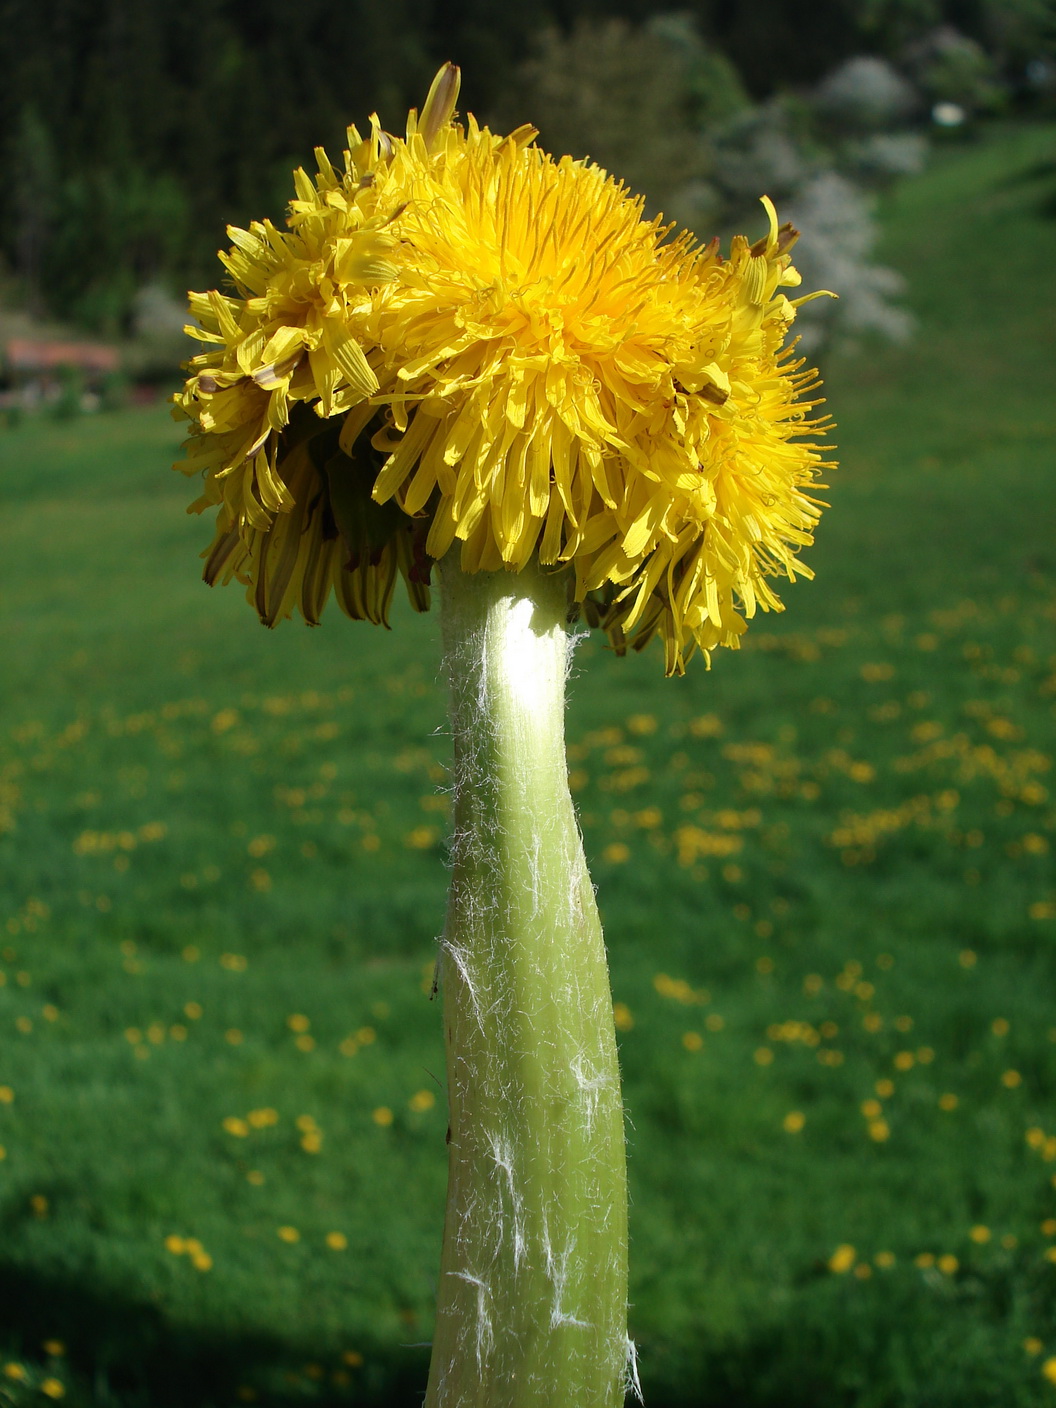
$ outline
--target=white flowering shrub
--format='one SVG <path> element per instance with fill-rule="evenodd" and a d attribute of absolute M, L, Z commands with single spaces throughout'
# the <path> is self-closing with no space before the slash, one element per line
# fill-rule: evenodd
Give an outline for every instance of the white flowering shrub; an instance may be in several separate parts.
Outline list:
<path fill-rule="evenodd" d="M 821 115 L 844 131 L 877 132 L 902 124 L 921 107 L 920 97 L 913 85 L 889 63 L 877 57 L 861 56 L 846 60 L 821 81 L 814 93 L 814 103 Z"/>
<path fill-rule="evenodd" d="M 713 135 L 713 174 L 731 205 L 754 205 L 761 193 L 768 194 L 776 203 L 783 204 L 810 174 L 811 164 L 789 132 L 785 112 L 780 103 L 772 103 L 744 112 Z"/>
<path fill-rule="evenodd" d="M 848 145 L 844 151 L 844 165 L 869 184 L 884 184 L 894 179 L 919 173 L 924 167 L 928 154 L 928 141 L 921 133 L 912 131 L 873 133 L 859 141 Z"/>
<path fill-rule="evenodd" d="M 838 295 L 838 300 L 818 299 L 803 307 L 796 325 L 805 351 L 814 353 L 825 343 L 847 351 L 865 337 L 879 337 L 892 342 L 906 342 L 913 332 L 913 317 L 895 302 L 904 290 L 904 281 L 898 272 L 871 262 L 876 233 L 870 198 L 845 177 L 832 170 L 820 172 L 805 183 L 785 212 L 802 234 L 796 249 L 796 263 L 802 275 L 804 289 L 826 288 Z"/>

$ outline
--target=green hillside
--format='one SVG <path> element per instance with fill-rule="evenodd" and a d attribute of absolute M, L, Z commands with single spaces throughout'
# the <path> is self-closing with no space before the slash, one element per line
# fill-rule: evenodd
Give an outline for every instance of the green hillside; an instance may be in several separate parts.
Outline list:
<path fill-rule="evenodd" d="M 928 172 L 885 197 L 883 261 L 905 272 L 920 331 L 908 349 L 865 351 L 827 374 L 842 460 L 810 561 L 818 577 L 786 591 L 787 615 L 756 620 L 743 650 L 665 682 L 659 654 L 617 661 L 594 638 L 579 645 L 572 688 L 569 760 L 609 943 L 630 1126 L 633 1326 L 649 1408 L 1026 1408 L 1056 1402 L 1056 778 L 1056 495 L 1053 491 L 1053 127 L 1007 127 L 939 155 Z M 191 486 L 168 470 L 179 435 L 162 411 L 33 423 L 0 434 L 3 701 L 0 705 L 0 1223 L 0 1405 L 36 1405 L 44 1395 L 98 1408 L 415 1403 L 425 1383 L 445 1181 L 443 1051 L 430 971 L 444 904 L 445 738 L 435 619 L 397 610 L 391 634 L 329 613 L 321 629 L 262 630 L 236 589 L 204 589 L 196 560 L 210 529 L 184 512 Z"/>

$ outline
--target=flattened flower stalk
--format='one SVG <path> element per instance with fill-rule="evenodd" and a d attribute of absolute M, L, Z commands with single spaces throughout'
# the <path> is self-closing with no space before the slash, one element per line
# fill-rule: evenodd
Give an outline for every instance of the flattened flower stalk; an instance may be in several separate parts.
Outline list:
<path fill-rule="evenodd" d="M 577 619 L 604 631 L 618 654 L 660 637 L 667 674 L 680 674 L 693 653 L 737 644 L 756 610 L 782 610 L 775 580 L 811 574 L 798 558 L 820 517 L 817 376 L 795 356 L 793 231 L 763 197 L 770 230 L 754 244 L 737 236 L 727 256 L 643 215 L 642 203 L 595 165 L 541 152 L 529 126 L 503 137 L 454 115 L 459 71 L 447 64 L 401 138 L 351 128 L 340 167 L 317 149 L 315 179 L 300 170 L 284 229 L 266 221 L 230 231 L 229 291 L 191 294 L 192 332 L 203 344 L 175 410 L 192 423 L 181 470 L 203 480 L 194 511 L 216 510 L 216 536 L 204 555 L 207 582 L 239 581 L 267 626 L 296 613 L 316 625 L 331 594 L 348 616 L 386 624 L 398 578 L 416 610 L 427 610 L 438 576 L 455 748 L 455 827 L 451 900 L 442 947 L 452 1123 L 451 1180 L 430 1399 L 435 1405 L 607 1404 L 619 1402 L 625 1353 L 626 1205 L 618 1075 L 603 947 L 563 769 L 562 722 L 566 623 Z"/>
<path fill-rule="evenodd" d="M 427 1405 L 607 1408 L 621 1401 L 630 1346 L 627 1336 L 627 1202 L 622 1106 L 610 991 L 601 928 L 567 782 L 564 742 L 564 687 L 567 667 L 566 596 L 561 576 L 531 562 L 520 572 L 464 573 L 453 556 L 441 562 L 442 621 L 455 749 L 453 870 L 447 921 L 441 944 L 450 1121 L 449 1190 Z"/>

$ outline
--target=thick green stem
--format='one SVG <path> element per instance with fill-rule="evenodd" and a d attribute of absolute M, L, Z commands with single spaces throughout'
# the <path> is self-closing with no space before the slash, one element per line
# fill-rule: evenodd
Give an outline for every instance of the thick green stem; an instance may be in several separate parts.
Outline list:
<path fill-rule="evenodd" d="M 443 643 L 451 694 L 455 786 L 452 884 L 441 955 L 450 1114 L 449 1183 L 436 1326 L 426 1408 L 612 1408 L 621 1403 L 632 1350 L 626 1334 L 627 1205 L 623 1119 L 608 973 L 600 925 L 567 781 L 564 742 L 564 691 L 568 652 L 564 582 L 532 565 L 521 572 L 464 574 L 448 559 L 440 564 Z"/>

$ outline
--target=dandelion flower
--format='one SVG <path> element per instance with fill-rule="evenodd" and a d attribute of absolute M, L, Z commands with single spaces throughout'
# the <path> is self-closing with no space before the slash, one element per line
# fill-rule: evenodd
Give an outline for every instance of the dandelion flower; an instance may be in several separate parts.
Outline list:
<path fill-rule="evenodd" d="M 316 625 L 331 595 L 348 616 L 385 625 L 398 579 L 421 612 L 438 584 L 454 749 L 450 902 L 439 954 L 446 1026 L 449 1189 L 426 1408 L 518 1398 L 609 1408 L 638 1384 L 627 1326 L 626 1159 L 615 1032 L 634 1029 L 630 1008 L 612 1001 L 600 923 L 569 788 L 563 729 L 570 618 L 604 630 L 617 654 L 661 640 L 667 674 L 681 673 L 693 653 L 736 646 L 755 612 L 782 609 L 774 579 L 811 575 L 800 559 L 821 512 L 816 379 L 788 339 L 796 314 L 793 231 L 764 196 L 768 231 L 753 244 L 738 235 L 727 254 L 644 214 L 643 202 L 597 165 L 544 153 L 527 125 L 505 136 L 454 117 L 459 71 L 447 64 L 401 137 L 352 128 L 340 163 L 317 149 L 315 177 L 300 170 L 284 227 L 266 221 L 230 231 L 229 289 L 191 295 L 192 333 L 202 344 L 174 410 L 191 424 L 182 470 L 202 483 L 193 511 L 216 511 L 215 539 L 204 554 L 207 583 L 238 581 L 268 627 L 296 613 Z M 410 849 L 429 850 L 438 833 L 424 825 L 404 837 Z M 366 1026 L 340 1045 L 348 1055 L 376 1039 Z M 604 855 L 612 865 L 630 861 L 630 846 L 615 839 Z M 741 838 L 707 838 L 710 851 L 732 856 Z M 369 1115 L 381 1130 L 397 1123 L 387 1104 Z M 212 720 L 217 732 L 239 723 L 230 710 Z M 645 735 L 656 722 L 643 714 L 627 727 Z M 248 880 L 265 892 L 272 878 L 260 868 Z M 682 1037 L 689 1052 L 705 1046 L 697 1030 Z M 783 1122 L 791 1134 L 805 1125 L 795 1110 Z M 728 863 L 721 874 L 735 885 L 744 872 Z M 725 1021 L 712 1013 L 702 1025 L 717 1034 Z M 705 715 L 699 737 L 722 731 Z"/>
<path fill-rule="evenodd" d="M 234 291 L 191 294 L 192 334 L 203 343 L 175 410 L 193 424 L 181 470 L 204 479 L 194 510 L 217 509 L 217 527 L 203 573 L 208 583 L 240 579 L 265 624 L 298 612 L 314 625 L 331 593 L 349 616 L 385 623 L 398 576 L 418 611 L 429 607 L 433 563 L 455 549 L 463 572 L 522 570 L 532 559 L 566 575 L 570 602 L 620 650 L 662 637 L 668 673 L 680 672 L 693 650 L 736 645 L 755 610 L 782 609 L 772 578 L 811 574 L 798 558 L 820 513 L 812 488 L 823 462 L 812 439 L 825 425 L 810 418 L 817 382 L 787 339 L 797 308 L 784 291 L 800 283 L 789 254 L 797 235 L 764 197 L 770 231 L 754 244 L 735 236 L 728 255 L 643 214 L 643 202 L 596 165 L 542 152 L 529 126 L 504 136 L 453 117 L 458 71 L 442 70 L 420 118 L 412 111 L 403 138 L 386 135 L 373 116 L 367 138 L 353 126 L 338 167 L 318 148 L 315 179 L 299 169 L 285 229 L 266 221 L 229 231 L 233 247 L 221 255 Z"/>
<path fill-rule="evenodd" d="M 844 1274 L 854 1266 L 856 1259 L 856 1249 L 849 1244 L 840 1244 L 828 1259 L 828 1266 L 831 1271 L 837 1274 Z"/>

